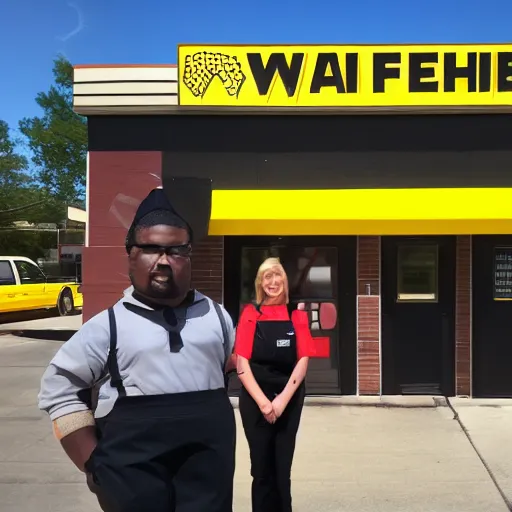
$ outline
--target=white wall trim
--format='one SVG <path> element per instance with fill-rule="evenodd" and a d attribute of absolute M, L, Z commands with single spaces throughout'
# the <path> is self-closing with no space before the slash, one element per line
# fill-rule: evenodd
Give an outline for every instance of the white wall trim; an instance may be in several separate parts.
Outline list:
<path fill-rule="evenodd" d="M 379 317 L 378 319 L 379 331 L 378 335 L 379 351 L 379 396 L 383 396 L 383 376 L 382 353 L 382 237 L 378 235 L 378 281 L 378 292 L 379 296 L 378 305 L 378 313 Z"/>
<path fill-rule="evenodd" d="M 90 217 L 90 188 L 89 184 L 90 176 L 90 154 L 87 150 L 86 159 L 86 215 L 85 238 L 85 247 L 89 247 Z"/>
<path fill-rule="evenodd" d="M 357 236 L 356 253 L 356 298 L 355 296 L 356 304 L 356 396 L 360 396 L 359 375 L 359 297 L 359 269 L 360 247 L 360 236 Z"/>
<path fill-rule="evenodd" d="M 469 313 L 470 317 L 469 324 L 469 362 L 470 366 L 469 370 L 470 376 L 469 390 L 471 399 L 473 396 L 473 278 L 472 280 L 473 274 L 473 237 L 471 234 L 469 237 L 469 284 L 470 288 L 469 297 Z"/>
<path fill-rule="evenodd" d="M 222 254 L 221 271 L 222 275 L 221 284 L 221 302 L 224 307 L 225 291 L 225 274 L 224 270 L 225 266 L 225 236 L 222 236 Z"/>

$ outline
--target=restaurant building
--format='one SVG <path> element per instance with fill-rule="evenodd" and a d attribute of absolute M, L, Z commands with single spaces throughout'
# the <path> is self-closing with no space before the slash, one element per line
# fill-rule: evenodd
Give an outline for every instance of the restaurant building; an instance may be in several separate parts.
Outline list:
<path fill-rule="evenodd" d="M 256 269 L 266 256 L 279 255 L 289 275 L 292 301 L 306 303 L 317 350 L 306 381 L 309 394 L 343 395 L 416 394 L 486 397 L 512 397 L 512 100 L 512 45 L 280 46 L 180 45 L 177 65 L 127 65 L 75 66 L 74 109 L 88 118 L 87 233 L 83 257 L 84 321 L 116 301 L 128 284 L 124 239 L 137 205 L 150 190 L 173 176 L 210 177 L 214 183 L 209 238 L 193 251 L 194 286 L 225 305 L 236 323 L 241 306 L 250 301 Z"/>

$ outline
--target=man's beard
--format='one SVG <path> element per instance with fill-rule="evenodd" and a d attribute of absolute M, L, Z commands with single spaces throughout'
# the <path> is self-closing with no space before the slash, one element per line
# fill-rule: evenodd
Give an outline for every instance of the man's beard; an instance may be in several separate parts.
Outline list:
<path fill-rule="evenodd" d="M 156 299 L 174 299 L 180 297 L 181 291 L 177 285 L 171 273 L 168 277 L 167 281 L 159 282 L 155 280 L 154 276 L 149 276 L 149 281 L 142 287 L 138 285 L 130 274 L 130 279 L 135 290 L 139 293 L 149 298 Z"/>
<path fill-rule="evenodd" d="M 157 299 L 174 299 L 180 296 L 181 292 L 179 288 L 171 275 L 168 279 L 166 282 L 159 282 L 154 279 L 150 277 L 150 279 L 147 291 L 147 296 Z"/>

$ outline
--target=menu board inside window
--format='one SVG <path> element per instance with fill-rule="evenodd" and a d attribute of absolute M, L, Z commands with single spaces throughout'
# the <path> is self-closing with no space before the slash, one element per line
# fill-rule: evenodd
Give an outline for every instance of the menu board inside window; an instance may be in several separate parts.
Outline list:
<path fill-rule="evenodd" d="M 494 277 L 493 296 L 494 300 L 512 300 L 512 247 L 496 247 L 494 250 Z"/>

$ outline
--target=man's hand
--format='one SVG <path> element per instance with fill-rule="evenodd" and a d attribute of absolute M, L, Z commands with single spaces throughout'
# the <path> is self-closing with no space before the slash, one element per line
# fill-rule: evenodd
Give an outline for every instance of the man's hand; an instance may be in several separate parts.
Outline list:
<path fill-rule="evenodd" d="M 86 473 L 86 482 L 89 489 L 92 493 L 97 494 L 101 491 L 99 487 L 94 480 L 94 478 L 92 474 L 88 473 Z"/>
<path fill-rule="evenodd" d="M 271 403 L 276 419 L 280 417 L 283 413 L 287 405 L 287 404 L 282 395 L 283 394 L 278 394 Z"/>
<path fill-rule="evenodd" d="M 111 503 L 109 499 L 106 497 L 104 492 L 99 485 L 95 483 L 94 478 L 90 473 L 86 473 L 86 479 L 87 485 L 90 491 L 95 494 L 99 504 L 102 511 L 106 512 L 114 510 L 117 510 Z"/>
<path fill-rule="evenodd" d="M 272 424 L 275 423 L 275 422 L 277 418 L 273 408 L 272 402 L 269 401 L 271 400 L 267 400 L 264 404 L 260 406 L 260 410 L 266 421 Z"/>

